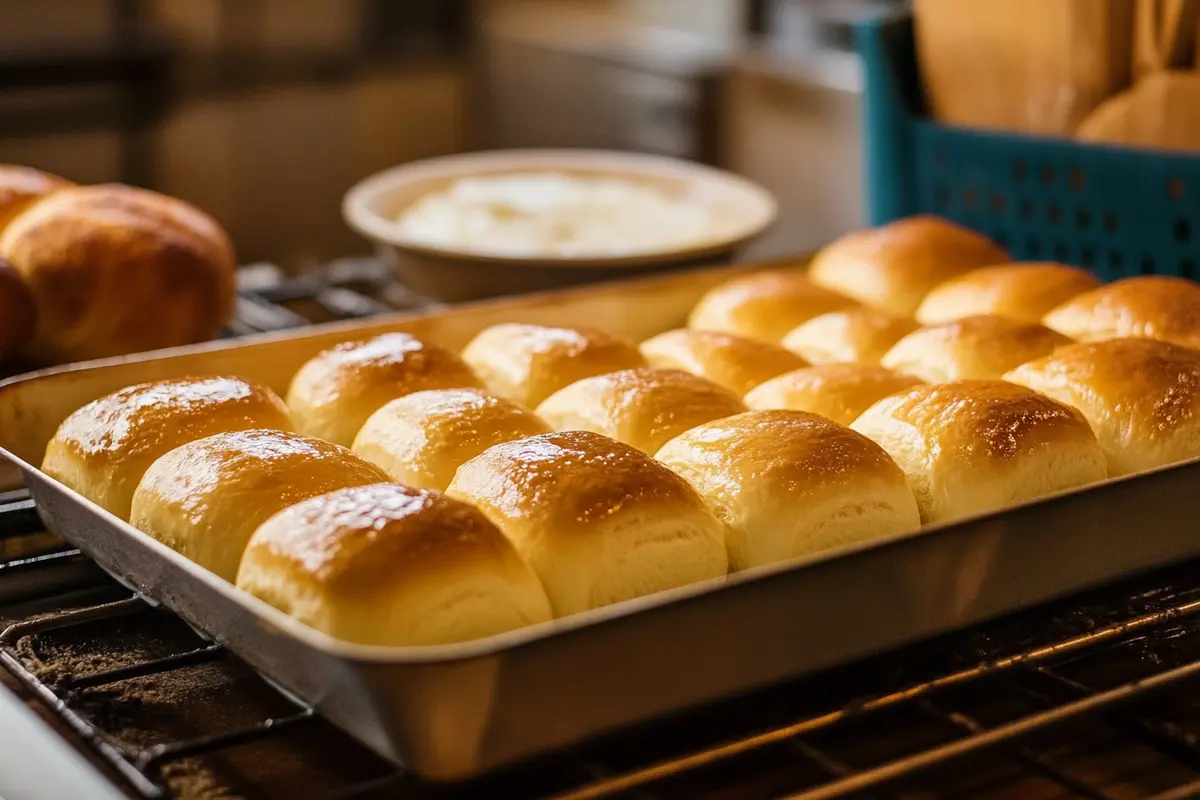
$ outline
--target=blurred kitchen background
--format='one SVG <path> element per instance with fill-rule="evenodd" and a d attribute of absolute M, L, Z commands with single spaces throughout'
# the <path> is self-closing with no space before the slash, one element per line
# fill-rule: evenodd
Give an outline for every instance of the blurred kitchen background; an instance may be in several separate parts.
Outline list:
<path fill-rule="evenodd" d="M 577 146 L 641 150 L 708 162 L 740 172 L 772 190 L 782 203 L 779 225 L 755 247 L 762 256 L 814 247 L 861 224 L 862 194 L 858 121 L 859 70 L 849 45 L 852 20 L 899 4 L 897 0 L 22 0 L 0 3 L 0 161 L 36 166 L 81 182 L 125 181 L 191 200 L 216 216 L 230 230 L 243 261 L 266 260 L 296 268 L 369 249 L 341 222 L 340 197 L 359 178 L 397 163 L 470 149 L 500 147 Z"/>

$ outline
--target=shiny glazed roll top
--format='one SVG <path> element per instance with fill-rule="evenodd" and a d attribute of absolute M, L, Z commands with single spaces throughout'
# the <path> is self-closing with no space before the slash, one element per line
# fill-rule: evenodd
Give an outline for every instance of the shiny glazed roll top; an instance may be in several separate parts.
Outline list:
<path fill-rule="evenodd" d="M 388 333 L 365 340 L 344 343 L 320 353 L 302 366 L 292 380 L 286 399 L 299 433 L 349 447 L 367 419 L 388 401 L 420 390 L 454 388 L 480 388 L 480 381 L 462 360 L 453 352 L 406 333 Z"/>
<path fill-rule="evenodd" d="M 118 517 L 128 519 L 135 489 L 150 465 L 169 451 L 185 443 L 219 433 L 252 429 L 293 430 L 284 402 L 268 389 L 233 377 L 196 377 L 136 385 L 91 402 L 67 417 L 48 444 L 41 470 Z"/>
<path fill-rule="evenodd" d="M 563 616 L 726 575 L 725 527 L 683 479 L 637 449 L 594 433 L 577 431 L 536 436 L 496 445 L 460 467 L 447 494 L 477 507 L 515 543 L 542 580 L 556 615 Z"/>
<path fill-rule="evenodd" d="M 761 383 L 782 373 L 808 366 L 803 358 L 774 344 L 722 332 L 684 329 L 677 329 L 657 335 L 643 342 L 640 349 L 651 366 L 668 369 L 679 369 L 707 379 L 741 396 Z"/>
<path fill-rule="evenodd" d="M 740 570 L 804 556 L 830 548 L 919 528 L 919 510 L 902 471 L 877 444 L 845 427 L 817 415 L 797 411 L 775 410 L 750 412 L 699 426 L 666 443 L 655 458 L 685 478 L 729 526 L 727 539 L 731 568 Z"/>
<path fill-rule="evenodd" d="M 475 508 L 435 492 L 418 490 L 393 484 L 377 484 L 340 490 L 303 501 L 270 517 L 252 535 L 238 572 L 237 586 L 315 629 L 349 642 L 387 646 L 414 646 L 448 644 L 486 637 L 551 619 L 550 606 L 540 581 L 509 540 Z"/>
<path fill-rule="evenodd" d="M 790 331 L 802 323 L 821 314 L 858 305 L 854 300 L 813 283 L 802 270 L 766 270 L 735 278 L 708 291 L 693 308 L 688 321 L 688 328 L 729 333 L 776 344 Z"/>
<path fill-rule="evenodd" d="M 619 337 L 588 328 L 565 328 L 523 324 L 499 324 L 481 331 L 463 351 L 463 357 L 482 379 L 492 393 L 511 400 L 531 410 L 553 393 L 580 379 L 618 370 L 646 366 L 645 360 L 634 344 Z"/>
<path fill-rule="evenodd" d="M 880 444 L 905 471 L 926 523 L 940 522 L 993 511 L 1056 492 L 1104 480 L 1108 475 L 1104 455 L 1085 419 L 1077 410 L 1024 387 L 998 380 L 970 380 L 916 387 L 881 399 L 850 426 Z"/>
<path fill-rule="evenodd" d="M 652 455 L 667 441 L 680 433 L 703 423 L 743 412 L 747 408 L 736 394 L 701 377 L 679 370 L 645 368 L 614 372 L 578 381 L 555 393 L 538 407 L 537 414 L 556 430 L 582 430 L 602 434 Z"/>
<path fill-rule="evenodd" d="M 230 582 L 234 581 L 244 549 L 256 528 L 270 516 L 294 504 L 339 489 L 389 481 L 387 473 L 343 448 L 327 442 L 278 431 L 250 430 L 215 435 L 180 446 L 157 460 L 146 472 L 134 494 L 130 522 L 134 527 Z"/>

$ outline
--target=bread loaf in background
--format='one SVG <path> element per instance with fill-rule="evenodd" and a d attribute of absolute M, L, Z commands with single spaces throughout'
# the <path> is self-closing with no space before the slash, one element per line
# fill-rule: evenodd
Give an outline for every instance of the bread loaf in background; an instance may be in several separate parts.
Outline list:
<path fill-rule="evenodd" d="M 34 297 L 23 277 L 8 261 L 0 257 L 0 363 L 17 353 L 30 343 L 36 328 L 37 312 Z"/>
<path fill-rule="evenodd" d="M 225 234 L 213 219 L 184 201 L 124 185 L 64 186 L 51 177 L 26 181 L 22 191 L 10 172 L 7 196 L 0 171 L 0 207 L 0 215 L 14 211 L 0 230 L 0 257 L 9 260 L 23 278 L 37 306 L 36 335 L 28 349 L 31 359 L 44 363 L 64 363 L 193 343 L 214 338 L 232 314 L 236 288 L 234 251 Z"/>
<path fill-rule="evenodd" d="M 930 384 L 968 379 L 1000 378 L 1007 371 L 1028 361 L 1047 355 L 1057 348 L 1069 344 L 1073 341 L 1062 334 L 1036 323 L 1027 323 L 993 315 L 979 315 L 918 329 L 897 342 L 881 360 L 882 366 L 917 377 Z"/>

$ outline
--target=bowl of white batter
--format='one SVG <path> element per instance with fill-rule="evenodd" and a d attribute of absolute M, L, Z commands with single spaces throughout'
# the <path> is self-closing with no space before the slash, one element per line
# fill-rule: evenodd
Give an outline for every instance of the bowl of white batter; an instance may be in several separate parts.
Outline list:
<path fill-rule="evenodd" d="M 444 157 L 402 165 L 367 178 L 347 192 L 342 210 L 350 227 L 375 242 L 409 288 L 434 299 L 450 302 L 521 293 L 683 267 L 731 261 L 774 222 L 778 210 L 774 198 L 763 188 L 733 174 L 689 162 L 638 153 L 566 149 L 560 150 L 500 150 Z"/>

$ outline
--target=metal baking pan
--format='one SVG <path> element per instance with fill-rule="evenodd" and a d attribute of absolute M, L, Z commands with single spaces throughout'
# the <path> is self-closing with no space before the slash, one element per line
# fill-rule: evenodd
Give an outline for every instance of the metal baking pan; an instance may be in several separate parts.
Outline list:
<path fill-rule="evenodd" d="M 74 366 L 16 378 L 0 384 L 0 446 L 20 467 L 46 523 L 131 586 L 179 614 L 374 749 L 431 779 L 461 779 L 606 731 L 882 651 L 1137 572 L 1200 554 L 1200 534 L 1187 501 L 1200 481 L 1200 460 L 1071 492 L 999 513 L 839 550 L 621 604 L 474 643 L 424 648 L 382 648 L 340 642 L 303 626 L 188 561 L 45 476 L 35 467 L 60 420 L 93 398 L 134 383 L 193 374 L 238 374 L 283 390 L 294 371 L 315 352 L 340 340 L 390 330 L 407 330 L 456 347 L 483 327 L 504 320 L 568 325 L 580 320 L 640 339 L 680 324 L 703 291 L 739 270 L 725 268 L 485 303 L 431 315 L 405 316 Z"/>

